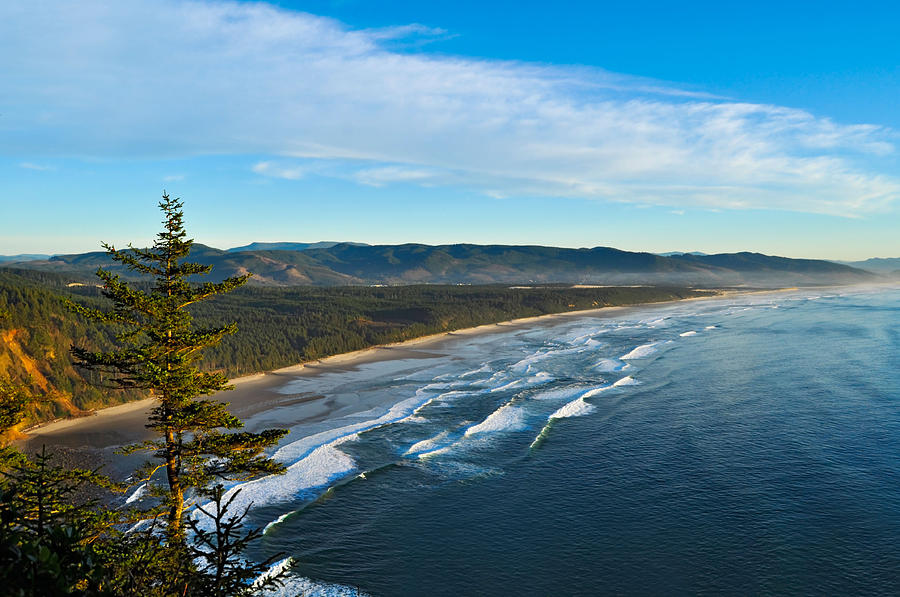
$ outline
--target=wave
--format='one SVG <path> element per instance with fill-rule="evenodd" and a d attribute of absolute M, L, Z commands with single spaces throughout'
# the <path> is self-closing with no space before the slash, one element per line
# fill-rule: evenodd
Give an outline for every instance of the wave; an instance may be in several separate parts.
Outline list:
<path fill-rule="evenodd" d="M 525 380 L 525 383 L 529 385 L 535 385 L 542 384 L 554 381 L 554 379 L 548 372 L 540 371 Z"/>
<path fill-rule="evenodd" d="M 602 372 L 615 372 L 624 370 L 630 367 L 630 365 L 618 359 L 602 359 L 593 367 Z"/>
<path fill-rule="evenodd" d="M 572 346 L 587 348 L 599 346 L 603 344 L 603 343 L 594 337 L 610 331 L 607 329 L 603 329 L 601 330 L 596 330 L 565 341 L 568 344 Z M 577 348 L 571 351 L 574 352 L 579 352 L 581 351 Z"/>
<path fill-rule="evenodd" d="M 270 588 L 259 592 L 264 597 L 295 597 L 299 595 L 306 597 L 369 597 L 367 593 L 360 592 L 358 588 L 342 585 L 315 581 L 305 577 L 289 575 L 283 581 L 283 586 Z M 253 586 L 258 587 L 264 582 L 267 577 L 273 576 L 290 568 L 293 564 L 293 559 L 289 557 L 279 561 L 272 565 L 269 570 L 254 581 Z"/>
<path fill-rule="evenodd" d="M 716 329 L 719 327 L 715 325 L 708 325 L 710 326 L 707 326 L 703 329 L 709 330 Z"/>
<path fill-rule="evenodd" d="M 267 534 L 270 530 L 283 522 L 293 514 L 297 511 L 292 511 L 281 515 L 274 520 L 270 522 L 265 526 L 263 530 L 263 534 Z"/>
<path fill-rule="evenodd" d="M 318 433 L 287 444 L 276 451 L 273 456 L 275 460 L 285 464 L 298 461 L 308 455 L 317 448 L 338 439 L 358 435 L 359 433 L 401 421 L 415 414 L 417 410 L 441 396 L 430 391 L 426 391 L 427 387 L 416 391 L 415 395 L 390 407 L 387 413 L 377 418 Z"/>
<path fill-rule="evenodd" d="M 318 447 L 303 459 L 287 467 L 286 471 L 283 475 L 266 477 L 237 486 L 227 493 L 231 494 L 240 488 L 240 493 L 234 501 L 242 503 L 234 505 L 242 508 L 253 503 L 260 504 L 292 500 L 303 492 L 325 486 L 355 469 L 356 465 L 352 458 L 337 448 L 339 445 L 349 440 L 349 436 Z"/>
<path fill-rule="evenodd" d="M 510 431 L 524 428 L 524 414 L 521 408 L 510 403 L 506 403 L 492 413 L 483 421 L 466 429 L 464 436 L 470 437 L 477 434 L 501 431 Z"/>
<path fill-rule="evenodd" d="M 548 420 L 586 415 L 593 411 L 595 406 L 585 401 L 585 398 L 593 397 L 613 388 L 632 385 L 637 385 L 639 382 L 630 376 L 627 376 L 610 385 L 605 385 L 584 391 L 578 398 L 569 402 L 550 415 L 549 414 Z"/>
<path fill-rule="evenodd" d="M 697 332 L 695 331 L 689 331 L 679 334 L 680 337 L 688 337 L 697 335 Z"/>
<path fill-rule="evenodd" d="M 125 500 L 125 504 L 130 504 L 142 498 L 146 494 L 147 488 L 147 484 L 143 483 Z"/>
<path fill-rule="evenodd" d="M 615 386 L 612 385 L 605 385 L 584 391 L 575 399 L 569 402 L 548 416 L 547 422 L 532 442 L 529 447 L 533 449 L 537 447 L 546 439 L 555 420 L 559 419 L 587 415 L 596 409 L 592 404 L 586 402 L 585 398 L 597 395 Z"/>
<path fill-rule="evenodd" d="M 609 385 L 605 385 L 584 391 L 580 396 L 561 407 L 548 416 L 547 422 L 532 442 L 529 448 L 535 448 L 541 444 L 548 435 L 553 423 L 558 419 L 582 416 L 589 414 L 594 411 L 596 407 L 584 399 L 598 395 L 608 390 L 625 386 L 637 385 L 640 383 L 631 376 L 626 376 Z"/>
<path fill-rule="evenodd" d="M 531 400 L 554 400 L 568 398 L 580 394 L 585 391 L 585 386 L 581 386 L 560 388 L 542 391 L 528 398 Z"/>
<path fill-rule="evenodd" d="M 436 436 L 417 442 L 404 452 L 404 456 L 415 455 L 428 452 L 432 452 L 439 444 L 441 442 L 447 438 L 449 434 L 449 430 L 444 430 Z"/>
<path fill-rule="evenodd" d="M 508 401 L 486 417 L 482 422 L 472 425 L 465 430 L 461 438 L 447 445 L 440 446 L 440 442 L 448 437 L 449 433 L 445 431 L 433 437 L 417 443 L 408 450 L 404 455 L 412 455 L 422 460 L 450 452 L 455 448 L 461 445 L 463 440 L 476 436 L 489 435 L 495 433 L 521 430 L 526 428 L 523 408 Z"/>
<path fill-rule="evenodd" d="M 532 442 L 529 447 L 531 449 L 537 448 L 546 438 L 549 434 L 552 425 L 555 419 L 550 418 Z"/>
<path fill-rule="evenodd" d="M 424 460 L 437 455 L 448 453 L 452 449 L 455 444 L 450 445 L 439 448 L 429 451 L 416 454 L 417 458 Z"/>
<path fill-rule="evenodd" d="M 554 381 L 554 379 L 548 372 L 540 371 L 529 377 L 525 378 L 519 378 L 499 386 L 487 389 L 486 391 L 490 393 L 494 393 L 524 386 L 527 387 L 544 384 Z"/>
<path fill-rule="evenodd" d="M 666 316 L 648 320 L 642 320 L 638 322 L 647 327 L 656 328 L 669 326 L 668 318 L 670 317 Z"/>
<path fill-rule="evenodd" d="M 657 351 L 656 347 L 660 342 L 653 342 L 638 346 L 620 358 L 620 360 L 627 360 L 643 358 L 651 355 Z"/>
<path fill-rule="evenodd" d="M 586 344 L 572 348 L 550 348 L 542 349 L 519 360 L 508 367 L 508 371 L 530 372 L 532 368 L 535 364 L 551 358 L 558 357 L 570 354 L 582 353 L 595 345 Z M 595 341 L 597 345 L 601 344 Z"/>
<path fill-rule="evenodd" d="M 480 367 L 476 369 L 471 370 L 458 375 L 459 378 L 464 378 L 480 373 L 492 373 L 493 371 L 489 364 L 485 363 Z"/>
<path fill-rule="evenodd" d="M 356 462 L 337 447 L 341 444 L 358 439 L 360 433 L 402 421 L 415 416 L 416 409 L 435 398 L 434 394 L 420 390 L 414 396 L 392 406 L 387 413 L 378 418 L 318 433 L 291 443 L 277 450 L 273 456 L 275 460 L 288 465 L 285 472 L 280 475 L 273 475 L 234 485 L 227 490 L 225 498 L 229 498 L 237 493 L 234 500 L 234 507 L 240 509 L 259 504 L 289 501 L 308 492 L 319 489 L 355 470 Z M 213 505 L 209 502 L 207 509 L 212 509 Z"/>
<path fill-rule="evenodd" d="M 523 383 L 524 379 L 517 379 L 502 385 L 492 388 L 487 391 L 492 392 L 498 392 L 503 391 L 517 387 Z"/>
<path fill-rule="evenodd" d="M 548 358 L 550 353 L 547 351 L 538 351 L 523 358 L 507 367 L 507 371 L 528 371 L 533 364 Z"/>
<path fill-rule="evenodd" d="M 590 413 L 596 408 L 584 400 L 585 396 L 581 396 L 563 406 L 549 416 L 548 420 L 580 416 L 582 416 Z"/>

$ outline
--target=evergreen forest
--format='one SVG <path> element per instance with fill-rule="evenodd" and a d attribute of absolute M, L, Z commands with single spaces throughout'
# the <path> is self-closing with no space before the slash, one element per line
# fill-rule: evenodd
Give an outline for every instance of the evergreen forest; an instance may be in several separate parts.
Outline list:
<path fill-rule="evenodd" d="M 271 287 L 247 285 L 230 293 L 188 307 L 199 326 L 213 326 L 236 322 L 238 331 L 207 351 L 200 367 L 232 377 L 261 372 L 368 347 L 517 318 L 604 307 L 663 301 L 706 295 L 713 291 L 668 286 L 620 287 L 573 287 L 569 285 L 542 285 L 529 287 L 444 285 L 309 287 Z M 108 309 L 99 287 L 73 283 L 63 274 L 11 268 L 0 269 L 0 376 L 25 385 L 46 398 L 29 406 L 26 424 L 79 414 L 139 397 L 135 391 L 104 385 L 103 373 L 76 367 L 69 349 L 76 343 L 104 351 L 114 341 L 114 328 L 98 325 L 66 307 L 67 299 L 89 308 Z"/>

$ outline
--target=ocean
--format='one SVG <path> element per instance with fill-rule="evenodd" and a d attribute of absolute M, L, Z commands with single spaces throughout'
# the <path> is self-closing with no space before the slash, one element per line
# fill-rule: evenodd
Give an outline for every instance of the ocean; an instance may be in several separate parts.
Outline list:
<path fill-rule="evenodd" d="M 288 466 L 288 474 L 241 485 L 236 504 L 252 504 L 248 522 L 266 530 L 250 557 L 291 556 L 297 565 L 283 595 L 461 595 L 900 594 L 900 289 L 848 288 L 755 294 L 615 311 L 609 315 L 576 317 L 459 339 L 450 351 L 431 358 L 362 365 L 355 375 L 289 381 L 283 392 L 316 391 L 328 397 L 378 393 L 388 405 L 343 417 L 303 422 L 274 455 Z"/>

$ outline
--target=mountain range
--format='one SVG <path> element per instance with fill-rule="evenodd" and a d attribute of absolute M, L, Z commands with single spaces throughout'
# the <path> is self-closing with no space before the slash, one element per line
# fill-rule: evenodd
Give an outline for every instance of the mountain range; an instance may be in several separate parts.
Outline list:
<path fill-rule="evenodd" d="M 456 244 L 435 246 L 422 244 L 376 245 L 342 242 L 314 243 L 256 243 L 224 250 L 195 243 L 191 256 L 193 260 L 213 266 L 213 280 L 253 272 L 253 284 L 281 286 L 310 285 L 434 284 L 553 283 L 593 284 L 668 284 L 734 286 L 740 285 L 771 286 L 853 283 L 880 280 L 880 275 L 850 265 L 821 260 L 793 259 L 748 252 L 708 255 L 700 253 L 672 253 L 667 256 L 602 247 L 576 249 L 540 246 Z M 131 274 L 110 261 L 106 253 L 100 251 L 79 254 L 57 255 L 44 259 L 4 262 L 1 266 L 58 272 L 71 277 L 73 283 L 95 283 L 94 273 L 98 266 L 108 267 L 128 278 Z"/>
<path fill-rule="evenodd" d="M 900 258 L 873 258 L 862 261 L 851 262 L 843 261 L 837 262 L 853 267 L 879 273 L 892 273 L 896 275 L 900 274 Z"/>

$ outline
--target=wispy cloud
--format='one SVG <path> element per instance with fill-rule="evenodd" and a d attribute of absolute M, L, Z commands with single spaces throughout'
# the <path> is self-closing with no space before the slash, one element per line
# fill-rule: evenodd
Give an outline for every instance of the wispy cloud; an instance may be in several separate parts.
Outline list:
<path fill-rule="evenodd" d="M 356 171 L 353 176 L 356 180 L 362 184 L 379 187 L 392 183 L 417 183 L 423 185 L 427 185 L 433 183 L 437 178 L 434 172 L 428 170 L 422 169 L 409 168 L 400 166 L 383 166 L 385 167 L 371 168 Z"/>
<path fill-rule="evenodd" d="M 163 181 L 166 182 L 174 182 L 181 181 L 185 179 L 184 175 L 179 174 L 177 175 L 167 175 L 163 177 Z"/>
<path fill-rule="evenodd" d="M 257 163 L 252 166 L 252 171 L 258 174 L 265 176 L 290 180 L 298 180 L 304 177 L 307 172 L 307 168 L 300 166 L 287 166 L 269 161 L 263 161 Z"/>
<path fill-rule="evenodd" d="M 798 109 L 732 101 L 666 83 L 591 69 L 399 52 L 397 41 L 439 38 L 449 33 L 414 25 L 356 32 L 333 20 L 256 3 L 137 0 L 118 2 L 48 0 L 36 8 L 13 2 L 0 4 L 0 68 L 5 74 L 0 153 L 134 158 L 225 153 L 270 156 L 252 167 L 258 174 L 289 179 L 303 178 L 307 160 L 332 163 L 332 170 L 366 185 L 402 183 L 459 185 L 495 196 L 545 195 L 711 209 L 771 208 L 849 215 L 887 209 L 900 197 L 894 132 L 875 125 L 843 125 Z"/>
<path fill-rule="evenodd" d="M 51 166 L 38 164 L 30 162 L 23 162 L 18 165 L 24 169 L 39 171 L 50 171 L 56 169 Z"/>

